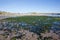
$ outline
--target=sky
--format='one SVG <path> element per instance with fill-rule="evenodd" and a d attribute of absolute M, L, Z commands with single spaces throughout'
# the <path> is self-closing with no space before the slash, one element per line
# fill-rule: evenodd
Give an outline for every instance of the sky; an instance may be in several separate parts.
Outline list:
<path fill-rule="evenodd" d="M 0 11 L 4 11 L 11 12 L 21 13 L 34 12 L 47 13 L 60 13 L 60 0 L 0 0 Z"/>

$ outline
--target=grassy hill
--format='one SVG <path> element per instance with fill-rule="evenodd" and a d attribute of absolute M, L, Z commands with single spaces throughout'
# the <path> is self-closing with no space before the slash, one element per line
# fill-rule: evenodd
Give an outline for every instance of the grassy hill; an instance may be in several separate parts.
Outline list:
<path fill-rule="evenodd" d="M 31 23 L 35 21 L 47 22 L 49 21 L 52 22 L 56 21 L 60 21 L 60 18 L 59 17 L 55 17 L 45 16 L 22 16 L 20 17 L 14 17 L 3 19 L 4 20 L 10 21 L 21 22 Z"/>

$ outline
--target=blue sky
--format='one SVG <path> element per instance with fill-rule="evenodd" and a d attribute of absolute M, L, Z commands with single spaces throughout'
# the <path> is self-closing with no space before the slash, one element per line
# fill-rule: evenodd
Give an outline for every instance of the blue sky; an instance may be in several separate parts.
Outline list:
<path fill-rule="evenodd" d="M 0 0 L 0 11 L 15 12 L 17 12 L 18 14 L 18 12 L 22 13 L 31 12 L 36 12 L 49 13 L 51 12 L 56 13 L 60 13 L 60 0 Z"/>

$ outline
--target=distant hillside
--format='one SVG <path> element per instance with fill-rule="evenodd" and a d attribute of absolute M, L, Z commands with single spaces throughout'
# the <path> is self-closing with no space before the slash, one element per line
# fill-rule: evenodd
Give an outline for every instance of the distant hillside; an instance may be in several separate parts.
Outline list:
<path fill-rule="evenodd" d="M 56 16 L 60 17 L 60 13 L 33 13 L 35 12 L 29 13 L 13 13 L 2 11 L 0 11 L 0 19 L 2 19 L 10 17 L 22 16 L 52 16 L 56 17 Z"/>
<path fill-rule="evenodd" d="M 19 15 L 16 13 L 4 12 L 5 11 L 1 12 L 0 10 L 0 19 L 8 18 L 9 17 L 14 17 Z"/>
<path fill-rule="evenodd" d="M 0 15 L 6 13 L 4 12 L 0 11 Z"/>

